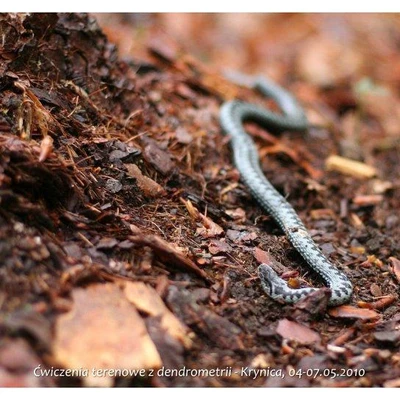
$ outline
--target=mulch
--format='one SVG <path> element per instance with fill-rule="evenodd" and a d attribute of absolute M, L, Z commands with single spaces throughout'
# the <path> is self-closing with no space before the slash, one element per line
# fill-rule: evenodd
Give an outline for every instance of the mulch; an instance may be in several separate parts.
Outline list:
<path fill-rule="evenodd" d="M 91 15 L 73 14 L 5 14 L 0 17 L 0 30 L 5 41 L 0 52 L 0 290 L 0 386 L 189 386 L 400 387 L 400 311 L 398 298 L 400 278 L 400 227 L 399 84 L 400 56 L 397 50 L 400 32 L 392 16 L 334 17 L 305 15 L 273 16 L 265 28 L 276 39 L 262 44 L 255 31 L 237 42 L 253 69 L 266 51 L 271 55 L 270 72 L 303 103 L 312 126 L 308 133 L 285 132 L 277 137 L 250 122 L 245 127 L 257 139 L 265 175 L 296 209 L 324 253 L 339 264 L 355 285 L 351 304 L 328 309 L 326 288 L 295 305 L 282 305 L 265 296 L 256 273 L 258 264 L 270 260 L 293 287 L 321 284 L 269 216 L 252 199 L 232 163 L 228 138 L 222 134 L 218 119 L 221 103 L 235 97 L 270 107 L 274 106 L 260 95 L 227 79 L 218 68 L 230 61 L 239 68 L 238 52 L 225 52 L 218 62 L 223 35 L 211 43 L 204 35 L 204 46 L 216 63 L 200 61 L 199 55 L 154 28 L 161 23 L 171 26 L 170 17 L 159 15 L 147 16 L 145 21 L 122 19 L 112 36 L 122 49 L 128 28 L 141 32 L 143 22 L 152 39 L 131 35 L 141 49 L 129 57 L 120 55 Z M 333 153 L 374 168 L 374 176 L 364 177 L 326 168 L 326 161 Z M 197 29 L 223 29 L 215 21 L 187 15 L 188 41 L 195 41 Z M 336 41 L 342 34 L 354 39 L 342 54 Z M 373 65 L 362 63 L 374 54 L 380 62 Z M 362 20 L 375 21 L 367 35 Z M 109 37 L 111 29 L 102 16 L 98 17 Z M 330 22 L 331 30 L 321 30 L 322 20 Z M 279 44 L 287 48 L 284 58 Z"/>

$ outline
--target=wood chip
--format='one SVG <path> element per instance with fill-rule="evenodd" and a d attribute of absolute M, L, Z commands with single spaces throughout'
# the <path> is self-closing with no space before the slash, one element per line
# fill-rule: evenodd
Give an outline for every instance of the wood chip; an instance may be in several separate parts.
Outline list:
<path fill-rule="evenodd" d="M 131 229 L 134 233 L 134 235 L 129 237 L 132 242 L 139 245 L 150 247 L 154 252 L 163 262 L 171 264 L 181 269 L 192 271 L 211 283 L 212 280 L 207 273 L 202 270 L 181 252 L 163 239 L 155 235 L 145 234 L 138 228 L 134 225 L 130 225 Z"/>
<path fill-rule="evenodd" d="M 118 243 L 118 242 L 115 238 L 109 237 L 103 237 L 98 243 L 96 246 L 97 249 L 102 249 L 106 250 L 107 249 L 111 249 L 115 247 Z"/>
<path fill-rule="evenodd" d="M 305 344 L 317 343 L 321 341 L 320 335 L 316 332 L 305 326 L 289 320 L 287 319 L 283 319 L 278 322 L 278 325 L 276 331 L 279 335 L 286 339 L 297 341 L 298 343 Z"/>
<path fill-rule="evenodd" d="M 170 153 L 160 148 L 159 144 L 154 140 L 148 137 L 142 136 L 142 141 L 144 145 L 143 156 L 147 162 L 148 162 L 160 173 L 165 176 L 171 173 L 175 166 L 175 165 L 171 158 Z"/>
<path fill-rule="evenodd" d="M 330 297 L 331 297 L 331 289 L 324 287 L 317 291 L 311 293 L 301 300 L 294 305 L 295 309 L 294 314 L 293 312 L 292 317 L 299 321 L 301 320 L 304 321 L 312 320 L 320 316 L 324 315 L 327 309 Z"/>
<path fill-rule="evenodd" d="M 273 263 L 274 259 L 273 261 L 271 254 L 270 256 L 269 252 L 263 250 L 258 247 L 255 247 L 254 250 L 253 254 L 256 259 L 258 263 L 263 264 L 261 263 L 269 264 Z"/>
<path fill-rule="evenodd" d="M 364 228 L 364 224 L 358 215 L 354 213 L 351 213 L 350 216 L 350 221 L 353 226 L 358 229 L 360 229 Z"/>
<path fill-rule="evenodd" d="M 97 376 L 91 372 L 93 368 L 106 370 L 127 369 L 131 371 L 152 368 L 159 368 L 162 364 L 160 357 L 154 344 L 148 334 L 144 322 L 134 307 L 127 299 L 119 287 L 112 283 L 92 285 L 84 289 L 79 288 L 73 290 L 72 295 L 74 305 L 71 311 L 58 317 L 55 326 L 55 335 L 53 353 L 57 363 L 65 368 L 78 369 L 87 369 L 89 372 L 87 377 L 83 377 L 85 386 L 112 386 L 114 378 L 107 374 Z"/>
<path fill-rule="evenodd" d="M 393 331 L 379 331 L 374 333 L 374 337 L 378 342 L 382 342 L 390 344 L 394 346 L 397 346 L 400 342 L 400 331 L 396 331 L 392 330 Z"/>
<path fill-rule="evenodd" d="M 41 149 L 39 157 L 39 162 L 42 162 L 46 160 L 52 152 L 53 150 L 53 141 L 52 137 L 47 135 L 47 136 L 44 137 L 40 144 L 40 149 Z"/>
<path fill-rule="evenodd" d="M 391 263 L 391 270 L 393 274 L 396 278 L 399 283 L 400 283 L 400 260 L 394 257 L 390 257 L 389 259 Z"/>
<path fill-rule="evenodd" d="M 124 291 L 127 298 L 139 311 L 143 312 L 155 317 L 159 317 L 161 321 L 161 327 L 173 337 L 180 341 L 185 347 L 187 349 L 191 348 L 192 342 L 188 335 L 189 329 L 174 316 L 165 305 L 163 301 L 154 288 L 142 282 L 125 282 L 125 286 Z"/>
<path fill-rule="evenodd" d="M 371 293 L 374 297 L 378 297 L 382 296 L 382 291 L 380 287 L 377 284 L 373 283 L 372 283 L 370 287 L 370 291 Z"/>
<path fill-rule="evenodd" d="M 41 366 L 41 360 L 35 352 L 27 342 L 21 338 L 7 338 L 3 337 L 0 346 L 0 387 L 4 392 L 4 388 L 19 387 L 39 387 L 54 386 L 54 380 L 50 377 L 33 373 L 36 367 Z"/>
<path fill-rule="evenodd" d="M 336 347 L 341 346 L 347 342 L 351 337 L 353 337 L 356 332 L 356 330 L 354 327 L 350 327 L 343 332 L 336 338 L 335 338 L 333 342 L 331 342 L 331 345 Z"/>
<path fill-rule="evenodd" d="M 383 296 L 376 301 L 372 302 L 365 302 L 361 301 L 357 302 L 357 304 L 360 308 L 373 309 L 378 310 L 386 308 L 388 306 L 394 302 L 394 301 L 398 298 L 392 295 L 386 295 L 388 296 Z"/>
<path fill-rule="evenodd" d="M 336 217 L 334 211 L 331 209 L 313 209 L 310 214 L 311 218 L 315 220 L 326 219 L 333 219 L 333 221 Z"/>
<path fill-rule="evenodd" d="M 384 382 L 383 386 L 386 388 L 400 388 L 400 378 L 397 378 L 389 380 L 385 382 Z"/>
<path fill-rule="evenodd" d="M 336 171 L 341 173 L 359 178 L 371 178 L 377 175 L 377 172 L 375 168 L 361 162 L 346 158 L 337 155 L 333 155 L 327 158 L 325 165 L 327 169 L 332 171 Z"/>
<path fill-rule="evenodd" d="M 241 231 L 230 229 L 229 228 L 226 232 L 226 237 L 230 239 L 232 241 L 239 244 L 240 243 L 247 243 L 251 242 L 257 238 L 258 236 L 256 232 Z"/>
<path fill-rule="evenodd" d="M 223 228 L 217 224 L 208 217 L 200 213 L 199 212 L 199 217 L 201 221 L 203 226 L 197 229 L 197 233 L 206 238 L 210 238 L 219 236 L 223 234 L 224 232 Z"/>
<path fill-rule="evenodd" d="M 380 315 L 376 312 L 372 310 L 359 308 L 349 305 L 343 305 L 341 306 L 335 307 L 328 310 L 328 314 L 333 317 L 338 318 L 348 318 L 364 320 L 373 320 L 378 319 Z"/>
<path fill-rule="evenodd" d="M 136 164 L 125 164 L 129 175 L 136 179 L 136 183 L 146 196 L 153 198 L 159 197 L 160 196 L 165 195 L 166 192 L 163 187 L 149 177 L 143 175 L 141 171 Z"/>
<path fill-rule="evenodd" d="M 196 233 L 206 238 L 210 238 L 217 237 L 222 235 L 224 231 L 222 227 L 217 224 L 210 218 L 202 214 L 193 204 L 190 200 L 186 199 L 180 198 L 180 200 L 186 207 L 191 217 L 195 220 L 200 222 L 203 225 L 197 229 Z"/>
<path fill-rule="evenodd" d="M 208 247 L 210 254 L 215 255 L 223 253 L 230 253 L 232 250 L 231 246 L 225 241 L 212 239 Z"/>
<path fill-rule="evenodd" d="M 384 198 L 383 195 L 379 194 L 374 194 L 372 195 L 359 195 L 353 198 L 353 203 L 361 207 L 370 206 L 376 205 L 382 202 Z"/>
<path fill-rule="evenodd" d="M 241 338 L 242 332 L 240 328 L 231 322 L 226 318 L 218 315 L 206 307 L 197 304 L 193 295 L 188 291 L 183 289 L 179 289 L 175 286 L 170 286 L 167 299 L 168 305 L 176 315 L 188 325 L 195 325 L 197 329 L 213 343 L 222 349 L 239 350 L 244 350 L 244 345 Z"/>

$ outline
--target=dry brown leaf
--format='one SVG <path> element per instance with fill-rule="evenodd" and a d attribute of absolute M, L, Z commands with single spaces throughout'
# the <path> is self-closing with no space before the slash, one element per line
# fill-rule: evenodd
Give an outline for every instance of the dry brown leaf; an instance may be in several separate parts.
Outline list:
<path fill-rule="evenodd" d="M 328 310 L 329 315 L 336 318 L 349 318 L 365 320 L 373 320 L 379 318 L 379 314 L 373 310 L 365 309 L 358 308 L 350 305 L 344 305 L 335 307 Z"/>
<path fill-rule="evenodd" d="M 72 295 L 74 305 L 71 311 L 58 317 L 55 327 L 55 336 L 53 354 L 57 363 L 66 368 L 88 370 L 88 376 L 83 378 L 85 386 L 112 386 L 114 377 L 108 375 L 100 377 L 92 373 L 92 369 L 127 369 L 131 371 L 161 367 L 162 363 L 156 348 L 149 336 L 143 321 L 133 305 L 128 301 L 118 285 L 110 283 L 92 285 L 84 289 L 79 288 L 73 290 Z"/>
<path fill-rule="evenodd" d="M 297 341 L 299 343 L 304 344 L 317 343 L 321 341 L 320 335 L 316 332 L 305 326 L 289 320 L 287 319 L 283 319 L 279 321 L 276 331 L 281 336 L 286 339 Z"/>
<path fill-rule="evenodd" d="M 155 317 L 160 317 L 161 321 L 161 327 L 171 335 L 182 343 L 186 349 L 190 349 L 192 342 L 188 335 L 189 329 L 179 320 L 173 314 L 165 305 L 163 301 L 154 288 L 142 282 L 126 282 L 125 285 L 124 291 L 127 298 L 139 311 L 143 312 Z"/>

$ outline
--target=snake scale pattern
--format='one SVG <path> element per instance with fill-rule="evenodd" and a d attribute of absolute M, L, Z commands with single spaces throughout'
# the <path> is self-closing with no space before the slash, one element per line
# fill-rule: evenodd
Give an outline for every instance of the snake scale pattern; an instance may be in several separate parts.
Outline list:
<path fill-rule="evenodd" d="M 243 121 L 253 121 L 265 128 L 277 133 L 290 130 L 297 131 L 305 131 L 309 126 L 303 110 L 293 96 L 276 84 L 265 78 L 255 78 L 252 87 L 275 101 L 282 110 L 282 115 L 252 104 L 236 100 L 226 102 L 222 105 L 220 113 L 220 121 L 223 131 L 230 136 L 234 159 L 234 163 L 240 174 L 242 180 L 265 211 L 270 214 L 283 231 L 291 243 L 314 271 L 321 277 L 331 290 L 329 305 L 338 305 L 348 302 L 352 294 L 352 285 L 346 275 L 340 271 L 328 260 L 315 243 L 293 208 L 279 192 L 275 189 L 262 172 L 259 161 L 258 151 L 253 141 L 243 128 Z M 258 272 L 264 291 L 273 299 L 287 303 L 295 303 L 318 289 L 312 287 L 296 289 L 289 288 L 287 284 L 273 269 L 270 264 L 261 264 L 258 268 Z"/>

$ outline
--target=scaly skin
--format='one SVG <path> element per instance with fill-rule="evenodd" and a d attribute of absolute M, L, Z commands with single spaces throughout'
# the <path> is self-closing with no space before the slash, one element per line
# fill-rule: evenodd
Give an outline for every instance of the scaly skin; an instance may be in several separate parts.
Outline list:
<path fill-rule="evenodd" d="M 243 122 L 249 120 L 253 121 L 268 129 L 277 132 L 288 130 L 303 131 L 308 128 L 308 122 L 302 109 L 294 98 L 282 88 L 270 81 L 263 78 L 256 78 L 254 88 L 275 100 L 282 110 L 284 114 L 277 114 L 273 112 L 251 104 L 239 101 L 230 101 L 223 104 L 220 114 L 220 120 L 222 128 L 231 138 L 235 166 L 239 170 L 242 180 L 265 211 L 271 215 L 284 232 L 291 243 L 307 262 L 314 271 L 319 274 L 331 290 L 330 305 L 338 305 L 349 301 L 352 294 L 352 285 L 347 277 L 332 264 L 324 255 L 312 239 L 306 228 L 291 205 L 285 199 L 270 183 L 261 170 L 257 149 L 253 141 L 243 128 Z M 277 275 L 270 265 L 261 264 L 258 269 L 262 287 L 269 296 L 276 300 L 280 300 L 286 303 L 295 303 L 318 289 L 312 288 L 291 289 L 287 286 L 286 282 Z"/>

